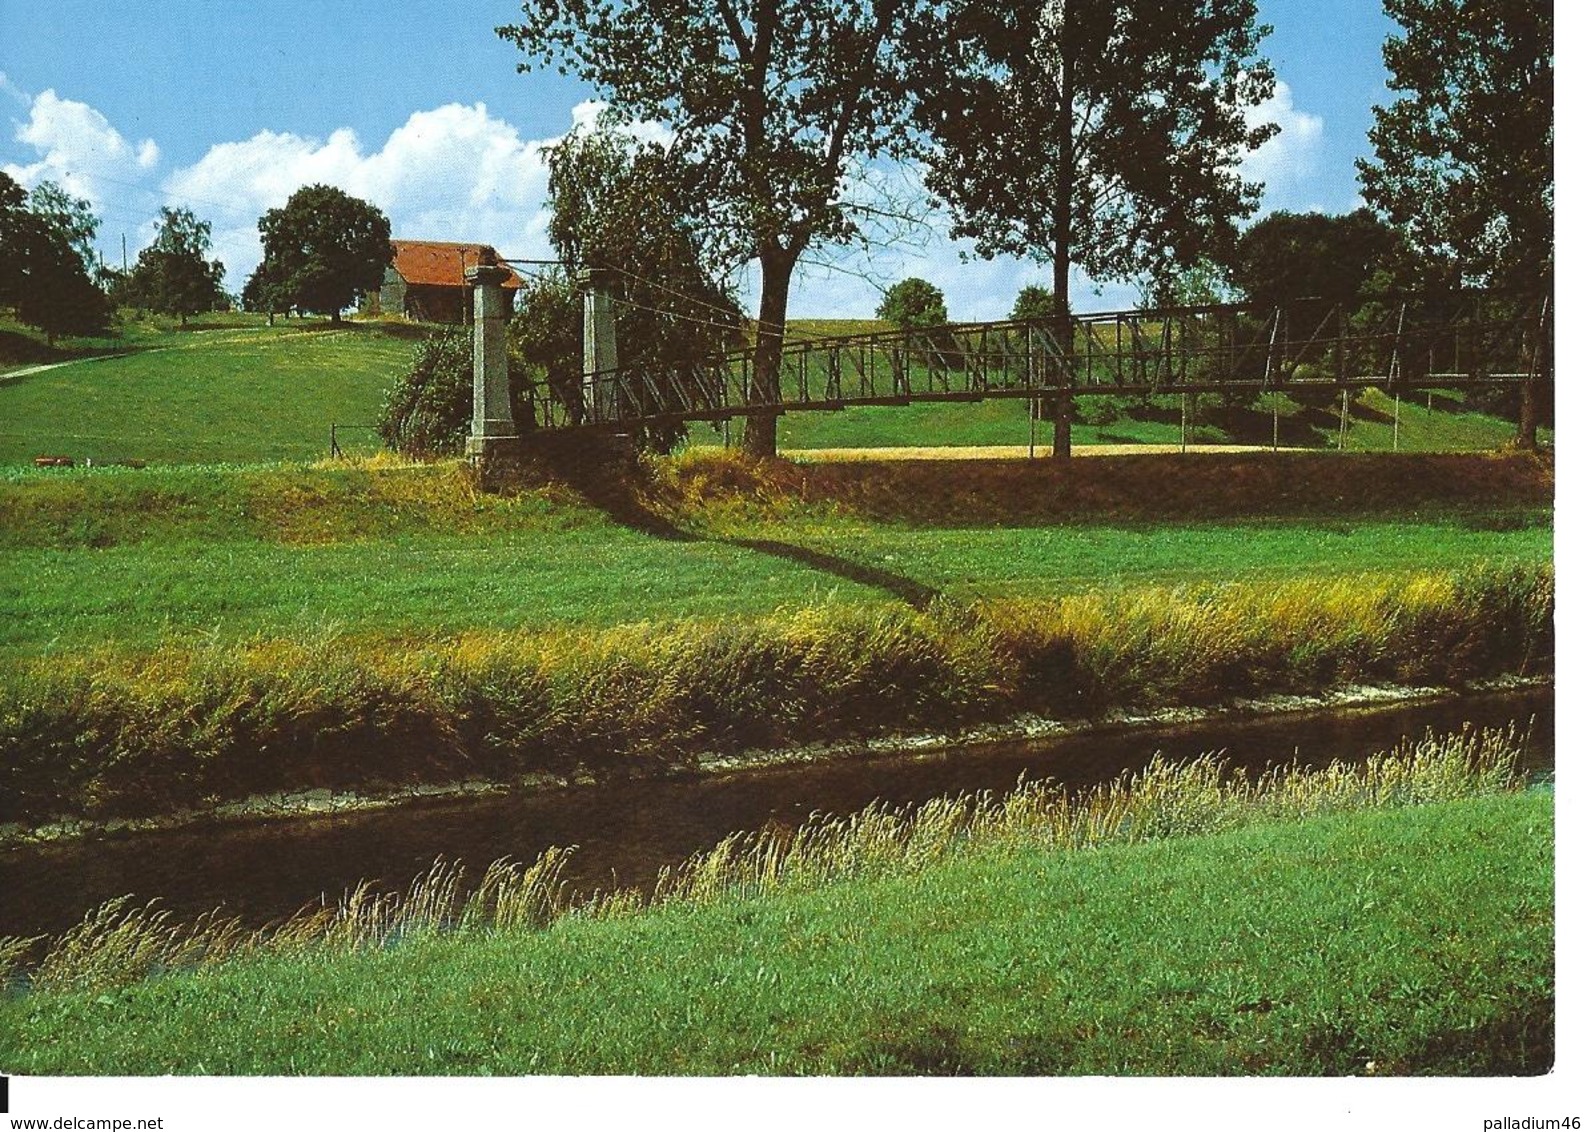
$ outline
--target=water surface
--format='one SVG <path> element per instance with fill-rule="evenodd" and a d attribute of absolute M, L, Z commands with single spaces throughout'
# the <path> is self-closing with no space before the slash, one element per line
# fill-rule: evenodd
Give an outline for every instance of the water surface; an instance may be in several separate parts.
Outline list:
<path fill-rule="evenodd" d="M 1552 767 L 1553 693 L 1547 688 L 1409 704 L 1135 729 L 937 753 L 785 767 L 673 780 L 560 789 L 515 796 L 419 801 L 396 809 L 120 835 L 69 844 L 17 847 L 0 853 L 0 936 L 62 931 L 102 901 L 122 895 L 155 898 L 183 919 L 220 907 L 254 925 L 276 919 L 322 899 L 334 902 L 361 878 L 401 888 L 439 857 L 465 861 L 474 876 L 500 856 L 526 861 L 550 846 L 579 846 L 569 875 L 579 888 L 650 884 L 659 870 L 737 831 L 759 829 L 771 821 L 796 826 L 814 813 L 847 815 L 875 800 L 912 805 L 940 795 L 977 791 L 1007 792 L 1021 778 L 1054 778 L 1082 788 L 1141 766 L 1157 751 L 1178 759 L 1220 750 L 1236 764 L 1255 769 L 1296 761 L 1312 765 L 1367 756 L 1411 737 L 1473 725 L 1530 728 L 1529 764 L 1538 769 Z"/>

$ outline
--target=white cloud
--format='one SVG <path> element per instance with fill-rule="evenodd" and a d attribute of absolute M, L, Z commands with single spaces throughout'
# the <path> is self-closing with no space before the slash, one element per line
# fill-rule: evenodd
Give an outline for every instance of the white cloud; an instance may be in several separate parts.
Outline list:
<path fill-rule="evenodd" d="M 1307 113 L 1295 106 L 1292 92 L 1286 83 L 1278 80 L 1272 97 L 1247 112 L 1247 120 L 1251 126 L 1275 122 L 1280 128 L 1279 132 L 1246 157 L 1241 170 L 1247 179 L 1261 181 L 1266 185 L 1261 211 L 1285 208 L 1300 211 L 1309 209 L 1302 195 L 1319 191 L 1315 182 L 1324 141 L 1324 121 L 1320 116 Z"/>
<path fill-rule="evenodd" d="M 159 147 L 150 138 L 133 145 L 98 110 L 82 102 L 60 98 L 52 88 L 29 100 L 29 118 L 16 129 L 14 139 L 36 150 L 39 159 L 28 164 L 6 164 L 5 171 L 28 188 L 48 179 L 101 209 L 119 199 L 122 189 L 138 187 L 160 160 Z M 8 93 L 19 93 L 8 81 L 3 85 Z"/>
<path fill-rule="evenodd" d="M 548 255 L 544 215 L 548 175 L 541 152 L 547 140 L 522 138 L 516 129 L 477 105 L 452 104 L 416 113 L 390 135 L 379 150 L 367 153 L 353 130 L 340 129 L 323 140 L 264 130 L 247 141 L 218 144 L 196 163 L 167 177 L 163 188 L 172 199 L 186 202 L 213 224 L 216 253 L 228 266 L 228 285 L 239 288 L 261 258 L 256 221 L 266 210 L 283 205 L 295 190 L 311 183 L 327 183 L 372 203 L 388 215 L 396 238 L 451 240 L 491 243 L 508 257 L 539 258 Z"/>

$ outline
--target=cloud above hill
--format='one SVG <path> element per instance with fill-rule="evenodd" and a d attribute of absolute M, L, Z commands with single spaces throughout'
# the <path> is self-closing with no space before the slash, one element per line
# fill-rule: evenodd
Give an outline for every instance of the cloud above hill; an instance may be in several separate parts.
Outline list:
<path fill-rule="evenodd" d="M 1272 122 L 1280 127 L 1279 132 L 1247 156 L 1242 166 L 1244 178 L 1265 183 L 1263 210 L 1287 209 L 1294 211 L 1311 211 L 1315 183 L 1324 146 L 1325 121 L 1296 107 L 1291 87 L 1279 80 L 1270 99 L 1247 112 L 1247 120 L 1251 126 Z"/>
<path fill-rule="evenodd" d="M 168 169 L 155 139 L 130 140 L 95 108 L 48 91 L 31 97 L 0 74 L 0 91 L 26 110 L 26 119 L 16 120 L 13 139 L 34 152 L 32 160 L 0 165 L 26 187 L 50 179 L 91 202 L 102 217 L 101 244 L 109 261 L 120 261 L 120 236 L 126 233 L 129 258 L 152 239 L 160 206 L 185 206 L 212 224 L 214 253 L 226 264 L 228 289 L 239 290 L 260 259 L 258 218 L 306 184 L 328 183 L 373 203 L 389 216 L 396 238 L 491 242 L 505 257 L 548 257 L 545 148 L 558 138 L 529 138 L 481 104 L 452 103 L 414 113 L 374 149 L 352 129 L 339 129 L 322 138 L 263 129 L 248 139 L 217 143 L 192 165 Z M 807 265 L 798 278 L 791 314 L 866 316 L 877 306 L 881 287 L 912 274 L 927 278 L 945 290 L 953 318 L 1003 318 L 1021 285 L 1048 282 L 1048 266 L 1013 260 L 980 261 L 948 235 L 948 219 L 939 212 L 906 243 L 836 254 L 828 267 Z M 1287 84 L 1278 82 L 1274 96 L 1251 113 L 1251 121 L 1275 121 L 1282 130 L 1244 162 L 1245 176 L 1266 181 L 1265 208 L 1306 209 L 1323 144 L 1324 121 L 1296 106 Z M 1074 282 L 1081 306 L 1130 305 L 1136 293 L 1116 285 L 1093 297 L 1087 279 Z M 571 131 L 592 127 L 602 106 L 588 101 L 571 108 Z M 914 173 L 901 171 L 891 177 L 891 191 L 921 191 Z M 744 276 L 743 299 L 754 303 L 757 277 L 752 269 Z M 667 136 L 655 125 L 635 132 L 658 141 Z"/>
<path fill-rule="evenodd" d="M 549 139 L 526 139 L 479 103 L 472 106 L 453 104 L 415 113 L 377 149 L 367 152 L 353 130 L 338 130 L 325 140 L 263 130 L 248 140 L 217 145 L 195 164 L 172 173 L 164 180 L 163 189 L 172 199 L 196 202 L 195 211 L 205 216 L 204 202 L 232 202 L 225 217 L 214 217 L 216 250 L 229 269 L 229 284 L 239 286 L 260 259 L 256 222 L 267 209 L 281 206 L 296 189 L 312 183 L 327 183 L 368 201 L 388 214 L 395 238 L 490 242 L 505 256 L 535 258 L 547 255 L 544 211 L 548 176 L 541 151 Z"/>
<path fill-rule="evenodd" d="M 14 139 L 36 151 L 36 161 L 4 165 L 4 170 L 26 188 L 48 179 L 99 207 L 115 202 L 119 187 L 135 185 L 160 163 L 160 147 L 149 138 L 135 144 L 122 135 L 99 110 L 81 102 L 61 98 L 52 88 L 30 99 L 0 74 L 0 85 L 10 97 L 28 104 L 29 118 L 17 126 Z"/>

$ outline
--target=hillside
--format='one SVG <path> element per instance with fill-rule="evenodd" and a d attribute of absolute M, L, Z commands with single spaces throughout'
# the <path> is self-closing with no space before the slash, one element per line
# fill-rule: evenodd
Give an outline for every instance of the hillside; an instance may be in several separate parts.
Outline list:
<path fill-rule="evenodd" d="M 70 341 L 52 350 L 19 334 L 6 334 L 0 374 L 0 465 L 25 463 L 42 454 L 69 456 L 77 462 L 236 463 L 309 459 L 326 454 L 330 424 L 373 424 L 388 386 L 405 365 L 420 327 L 393 323 L 347 322 L 335 327 L 323 320 L 282 320 L 272 327 L 256 316 L 228 315 L 198 321 L 184 330 L 135 323 L 116 338 Z M 356 447 L 371 447 L 370 433 L 355 433 L 348 437 Z"/>

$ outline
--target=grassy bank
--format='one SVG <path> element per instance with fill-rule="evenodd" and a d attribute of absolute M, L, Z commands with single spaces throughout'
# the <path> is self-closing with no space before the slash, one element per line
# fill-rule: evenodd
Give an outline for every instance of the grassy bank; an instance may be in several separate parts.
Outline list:
<path fill-rule="evenodd" d="M 305 918 L 270 937 L 246 937 L 218 921 L 179 930 L 153 914 L 108 910 L 53 947 L 28 993 L 0 1001 L 0 1061 L 22 1073 L 155 1074 L 669 1073 L 990 1074 L 1487 1074 L 1543 1072 L 1552 1064 L 1553 995 L 1552 797 L 1518 790 L 1503 741 L 1429 741 L 1356 772 L 1340 767 L 1232 783 L 1209 761 L 1178 769 L 1161 764 L 1080 799 L 1031 783 L 1002 804 L 983 798 L 934 802 L 912 816 L 878 810 L 797 831 L 734 839 L 663 878 L 648 910 L 636 894 L 568 906 L 553 853 L 529 869 L 499 867 L 472 893 L 441 867 L 400 900 L 355 893 L 339 911 Z"/>
<path fill-rule="evenodd" d="M 331 635 L 308 641 L 279 639 L 127 654 L 87 652 L 17 660 L 0 668 L 0 820 L 36 822 L 60 815 L 142 815 L 287 789 L 382 786 L 535 773 L 645 773 L 694 763 L 702 755 L 834 739 L 959 727 L 1009 718 L 1028 710 L 1066 718 L 1117 706 L 1216 703 L 1233 697 L 1369 681 L 1451 684 L 1522 669 L 1552 654 L 1552 573 L 1544 566 L 1104 591 L 1051 599 L 932 603 L 921 609 L 836 603 L 755 618 L 632 624 L 599 631 L 479 632 L 414 641 L 404 650 Z"/>
<path fill-rule="evenodd" d="M 1478 561 L 1535 565 L 1551 558 L 1551 464 L 1523 457 L 1266 457 L 1112 458 L 1061 470 L 1019 463 L 804 466 L 701 457 L 664 462 L 634 483 L 575 486 L 541 483 L 505 497 L 478 493 L 458 465 L 18 472 L 0 485 L 0 655 L 71 655 L 85 649 L 141 651 L 269 636 L 341 635 L 405 647 L 416 636 L 742 616 L 824 604 L 923 605 L 937 597 L 958 603 L 1159 584 L 1276 580 L 1422 569 L 1463 569 Z"/>
<path fill-rule="evenodd" d="M 740 749 L 975 725 L 1034 711 L 1066 717 L 1124 706 L 1200 703 L 1356 681 L 1451 683 L 1516 671 L 1551 656 L 1551 463 L 1529 457 L 1269 457 L 1098 459 L 1061 469 L 1013 463 L 800 466 L 717 457 L 662 461 L 620 481 L 532 481 L 505 495 L 480 494 L 459 464 L 17 472 L 0 484 L 0 820 L 34 823 L 65 815 L 146 815 L 282 790 L 445 783 L 468 777 L 653 771 Z"/>

